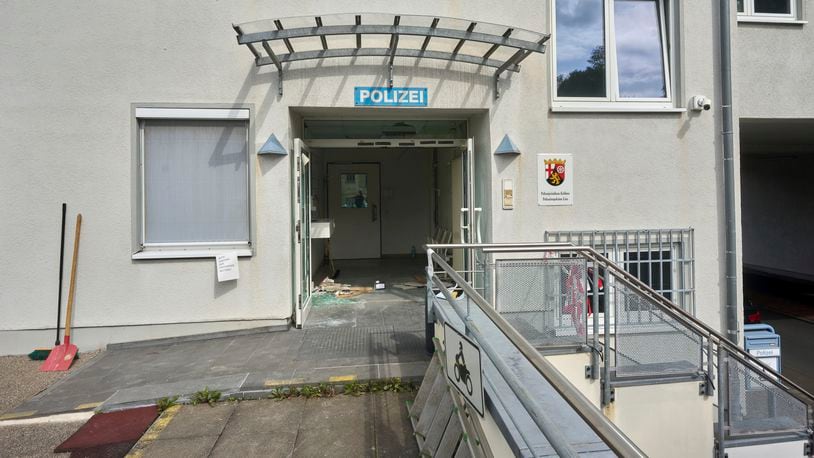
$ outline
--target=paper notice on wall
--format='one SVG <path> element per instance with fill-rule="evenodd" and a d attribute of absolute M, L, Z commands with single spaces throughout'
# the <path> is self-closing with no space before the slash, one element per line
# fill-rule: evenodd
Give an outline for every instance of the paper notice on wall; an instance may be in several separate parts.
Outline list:
<path fill-rule="evenodd" d="M 216 255 L 216 263 L 218 282 L 237 280 L 239 277 L 238 261 L 237 252 L 229 252 L 227 253 Z"/>
<path fill-rule="evenodd" d="M 556 206 L 573 205 L 574 160 L 571 154 L 538 154 L 538 205 L 543 206 Z"/>

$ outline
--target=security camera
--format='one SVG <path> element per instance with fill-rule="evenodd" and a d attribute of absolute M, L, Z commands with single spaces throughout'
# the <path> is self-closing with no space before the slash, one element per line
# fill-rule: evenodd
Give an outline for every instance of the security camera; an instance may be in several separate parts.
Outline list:
<path fill-rule="evenodd" d="M 692 97 L 691 108 L 694 111 L 707 111 L 711 109 L 711 100 L 704 96 L 699 96 Z"/>

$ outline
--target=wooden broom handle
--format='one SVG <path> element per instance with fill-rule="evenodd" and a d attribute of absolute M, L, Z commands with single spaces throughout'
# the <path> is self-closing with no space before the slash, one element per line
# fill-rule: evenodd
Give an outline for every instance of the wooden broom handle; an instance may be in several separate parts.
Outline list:
<path fill-rule="evenodd" d="M 72 317 L 72 309 L 74 300 L 75 284 L 76 271 L 79 245 L 82 216 L 81 214 L 77 214 L 75 230 L 75 235 L 71 268 L 69 288 L 67 308 L 66 311 L 66 321 L 64 334 L 66 338 L 70 337 Z"/>

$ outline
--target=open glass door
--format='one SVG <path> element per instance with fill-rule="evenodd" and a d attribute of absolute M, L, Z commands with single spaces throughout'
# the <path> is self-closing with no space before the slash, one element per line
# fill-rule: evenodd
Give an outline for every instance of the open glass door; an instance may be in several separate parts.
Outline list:
<path fill-rule="evenodd" d="M 480 231 L 478 226 L 480 223 L 480 208 L 475 207 L 474 139 L 469 137 L 461 162 L 463 179 L 462 184 L 463 204 L 460 215 L 460 239 L 462 243 L 478 243 Z M 464 271 L 466 280 L 472 283 L 474 278 L 474 273 L 476 269 L 475 256 L 476 254 L 474 249 L 466 249 L 464 255 Z"/>
<path fill-rule="evenodd" d="M 310 151 L 305 143 L 297 137 L 294 141 L 294 165 L 295 187 L 293 207 L 295 214 L 295 233 L 294 254 L 295 273 L 294 278 L 295 322 L 296 328 L 302 328 L 310 310 L 312 286 L 311 225 L 311 182 Z"/>

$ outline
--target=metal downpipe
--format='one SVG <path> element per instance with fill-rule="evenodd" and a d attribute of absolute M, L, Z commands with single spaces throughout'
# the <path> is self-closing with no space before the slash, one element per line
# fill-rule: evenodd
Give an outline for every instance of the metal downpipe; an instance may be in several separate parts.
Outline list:
<path fill-rule="evenodd" d="M 736 226 L 735 188 L 732 100 L 731 40 L 731 13 L 730 0 L 721 0 L 719 16 L 720 24 L 720 49 L 721 83 L 722 144 L 723 152 L 724 182 L 725 228 L 725 271 L 726 283 L 725 320 L 725 337 L 736 345 L 739 339 L 738 332 L 739 326 L 737 305 L 737 249 Z"/>

